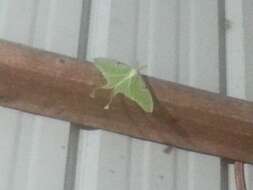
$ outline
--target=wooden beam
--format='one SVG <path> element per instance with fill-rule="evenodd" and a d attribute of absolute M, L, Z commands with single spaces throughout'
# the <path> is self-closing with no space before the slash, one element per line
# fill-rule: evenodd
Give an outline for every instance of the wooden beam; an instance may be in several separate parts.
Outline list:
<path fill-rule="evenodd" d="M 217 94 L 149 77 L 144 77 L 153 93 L 156 98 L 155 105 L 155 111 L 151 114 L 145 113 L 131 101 L 121 96 L 115 98 L 109 110 L 104 110 L 103 107 L 108 101 L 108 91 L 99 91 L 95 99 L 90 98 L 89 95 L 94 87 L 100 85 L 105 82 L 100 74 L 90 62 L 83 64 L 75 59 L 53 53 L 43 51 L 4 41 L 0 41 L 0 105 L 3 106 L 41 115 L 60 119 L 91 127 L 98 128 L 134 137 L 152 141 L 164 144 L 168 144 L 189 150 L 211 154 L 235 160 L 241 160 L 247 162 L 253 163 L 253 103 L 229 97 L 224 97 Z"/>

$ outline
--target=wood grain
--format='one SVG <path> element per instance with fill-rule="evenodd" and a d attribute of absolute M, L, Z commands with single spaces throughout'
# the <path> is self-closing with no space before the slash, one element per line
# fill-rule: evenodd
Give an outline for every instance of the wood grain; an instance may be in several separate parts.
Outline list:
<path fill-rule="evenodd" d="M 77 60 L 61 55 L 31 48 L 22 45 L 4 41 L 0 41 L 0 105 L 3 106 L 41 115 L 60 119 L 95 128 L 99 128 L 133 137 L 152 141 L 164 144 L 169 144 L 189 150 L 206 153 L 232 159 L 253 163 L 253 103 L 229 97 L 225 97 L 217 94 L 149 77 L 144 77 L 156 100 L 155 101 L 155 111 L 151 114 L 145 113 L 134 103 L 122 96 L 118 96 L 114 99 L 110 109 L 106 110 L 102 109 L 108 100 L 108 91 L 101 90 L 97 92 L 96 98 L 92 99 L 89 95 L 94 87 L 102 84 L 105 82 L 100 74 L 90 62 L 83 64 Z"/>

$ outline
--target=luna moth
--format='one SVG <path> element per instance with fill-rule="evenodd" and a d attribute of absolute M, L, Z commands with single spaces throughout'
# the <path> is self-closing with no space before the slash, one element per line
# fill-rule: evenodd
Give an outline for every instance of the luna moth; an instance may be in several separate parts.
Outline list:
<path fill-rule="evenodd" d="M 106 89 L 111 90 L 111 94 L 109 100 L 109 102 L 105 105 L 104 109 L 109 109 L 111 103 L 113 98 L 118 94 L 122 94 L 136 103 L 146 112 L 153 112 L 153 101 L 152 96 L 149 90 L 146 86 L 145 82 L 139 72 L 139 69 L 135 69 L 128 65 L 113 59 L 103 58 L 95 58 L 95 64 L 96 68 L 101 72 L 107 83 L 103 86 L 98 88 L 94 88 L 93 92 L 91 93 L 91 97 L 95 97 L 96 90 L 101 89 Z"/>

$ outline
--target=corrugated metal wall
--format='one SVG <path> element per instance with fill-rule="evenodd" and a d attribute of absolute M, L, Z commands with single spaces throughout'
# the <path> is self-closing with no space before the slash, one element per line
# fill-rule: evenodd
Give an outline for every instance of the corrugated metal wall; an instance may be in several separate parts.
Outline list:
<path fill-rule="evenodd" d="M 1 123 L 0 128 L 0 190 L 14 190 L 18 189 L 31 190 L 46 190 L 58 190 L 63 189 L 65 177 L 65 172 L 66 158 L 69 130 L 69 123 L 47 118 L 45 118 L 7 109 L 1 108 L 0 113 L 0 119 Z M 81 0 L 21 0 L 0 0 L 0 34 L 1 38 L 24 43 L 36 47 L 66 54 L 76 57 L 78 45 L 81 8 Z"/>
<path fill-rule="evenodd" d="M 253 2 L 250 0 L 233 0 L 231 1 L 227 1 L 226 6 L 227 30 L 226 36 L 227 58 L 227 87 L 228 95 L 244 99 L 253 100 L 253 88 L 252 84 L 253 69 L 252 56 L 253 40 L 252 36 L 253 28 L 252 20 L 253 18 Z M 253 189 L 253 169 L 252 165 L 246 165 L 246 177 L 248 189 Z M 234 183 L 234 175 L 232 166 L 230 164 L 229 169 L 229 190 L 235 190 Z"/>
<path fill-rule="evenodd" d="M 22 0 L 0 0 L 0 37 L 9 40 L 20 42 L 44 49 L 70 55 L 75 57 L 91 59 L 101 56 L 112 57 L 134 65 L 139 63 L 148 65 L 148 69 L 144 72 L 149 75 L 217 92 L 226 90 L 225 78 L 228 82 L 228 94 L 251 99 L 253 92 L 251 85 L 251 58 L 252 40 L 250 36 L 253 30 L 250 25 L 252 15 L 253 5 L 249 0 L 228 0 L 224 8 L 220 0 L 91 0 Z M 69 123 L 2 108 L 0 112 L 0 190 L 33 189 L 65 190 L 69 189 L 88 190 L 116 189 L 125 190 L 199 190 L 216 190 L 234 189 L 232 167 L 226 172 L 226 161 L 221 162 L 219 158 L 190 152 L 149 142 L 134 139 L 99 130 L 75 130 Z M 230 22 L 226 21 L 227 31 L 225 37 L 224 24 L 222 17 L 225 13 Z M 249 165 L 247 171 L 248 182 L 252 181 L 252 172 Z M 224 51 L 219 47 L 227 47 L 227 57 Z M 224 62 L 226 59 L 228 64 L 226 69 Z M 224 180 L 228 174 L 228 181 Z"/>

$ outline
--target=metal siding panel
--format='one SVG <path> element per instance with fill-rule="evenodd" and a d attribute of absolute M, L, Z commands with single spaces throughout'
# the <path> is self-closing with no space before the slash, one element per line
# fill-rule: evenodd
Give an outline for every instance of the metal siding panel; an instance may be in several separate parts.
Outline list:
<path fill-rule="evenodd" d="M 226 1 L 226 8 L 227 30 L 226 38 L 227 60 L 227 77 L 228 95 L 240 98 L 246 98 L 245 79 L 245 59 L 244 38 L 243 19 L 242 0 L 236 1 Z"/>
<path fill-rule="evenodd" d="M 246 99 L 253 101 L 253 90 L 252 86 L 253 82 L 253 63 L 252 65 L 253 59 L 253 36 L 252 38 L 253 28 L 252 24 L 253 16 L 253 2 L 249 0 L 244 0 L 243 3 L 243 14 L 244 12 L 243 23 L 244 32 L 245 38 L 244 36 L 245 54 L 245 64 L 246 62 L 245 69 L 245 77 Z M 253 168 L 252 163 L 251 165 L 247 165 L 245 169 L 246 173 L 246 178 L 247 188 L 249 189 L 253 189 Z"/>
<path fill-rule="evenodd" d="M 251 24 L 253 16 L 252 12 L 253 8 L 253 3 L 249 0 L 244 0 L 230 1 L 226 0 L 226 16 L 228 24 L 227 35 L 227 61 L 228 67 L 227 72 L 228 80 L 228 95 L 244 99 L 252 100 L 253 95 L 252 86 L 252 54 L 253 44 L 252 33 L 253 29 Z M 253 170 L 252 165 L 245 165 L 245 173 L 247 189 L 252 189 L 253 187 L 252 178 L 253 180 Z M 229 190 L 235 190 L 234 171 L 233 165 L 229 165 Z"/>
<path fill-rule="evenodd" d="M 148 70 L 144 71 L 150 75 L 169 80 L 173 80 L 190 85 L 214 91 L 219 90 L 218 24 L 217 1 L 201 0 L 184 1 L 170 0 L 166 1 L 160 0 L 119 1 L 107 0 L 94 0 L 92 3 L 90 33 L 88 47 L 88 59 L 100 56 L 113 57 L 131 64 L 148 64 Z M 78 173 L 76 183 L 76 189 L 87 189 L 91 190 L 106 189 L 128 189 L 135 190 L 169 189 L 190 189 L 220 189 L 220 162 L 219 158 L 188 152 L 171 147 L 171 151 L 167 152 L 168 147 L 154 143 L 134 139 L 98 130 L 96 131 L 82 132 L 79 146 L 78 165 Z"/>
<path fill-rule="evenodd" d="M 189 70 L 188 77 L 188 82 L 183 82 L 189 85 L 211 91 L 218 92 L 219 90 L 219 52 L 218 13 L 218 1 L 198 0 L 192 0 L 190 4 L 190 16 L 188 17 L 190 20 L 189 50 L 188 58 L 189 56 L 188 66 Z M 220 158 L 194 153 L 189 153 L 189 172 L 188 170 L 190 184 L 189 185 L 189 189 L 193 190 L 202 189 L 221 189 L 220 162 Z M 185 62 L 180 62 L 180 64 L 185 66 Z M 185 70 L 183 66 L 181 66 L 181 70 Z"/>
<path fill-rule="evenodd" d="M 253 34 L 252 36 L 253 30 L 253 26 L 251 23 L 253 19 L 253 5 L 252 1 L 248 0 L 244 0 L 243 7 L 244 16 L 243 21 L 244 27 L 243 25 L 245 38 L 244 40 L 245 46 L 245 59 L 246 63 L 247 63 L 245 67 L 246 75 L 246 95 L 247 99 L 251 100 L 252 102 L 253 98 L 253 90 L 252 86 L 253 78 L 253 66 L 252 62 L 253 58 Z"/>
<path fill-rule="evenodd" d="M 227 25 L 226 42 L 227 58 L 226 56 L 227 62 L 227 95 L 242 98 L 246 98 L 245 79 L 245 55 L 244 44 L 243 27 L 242 29 L 243 24 L 242 22 L 243 18 L 242 5 L 242 0 L 236 1 L 226 1 L 226 13 Z M 229 164 L 228 166 L 229 176 L 228 180 L 229 190 L 236 190 L 235 183 L 234 164 Z"/>
<path fill-rule="evenodd" d="M 245 78 L 245 61 L 244 38 L 242 25 L 244 24 L 242 22 L 243 18 L 242 1 L 226 1 L 226 9 L 227 29 L 226 38 L 227 60 L 227 95 L 246 99 Z M 229 190 L 236 190 L 235 184 L 234 164 L 228 164 L 229 172 L 229 176 L 228 180 Z"/>
<path fill-rule="evenodd" d="M 8 109 L 1 108 L 0 113 L 1 120 L 0 133 L 2 137 L 0 141 L 1 146 L 0 169 L 0 189 L 50 189 L 59 190 L 63 189 L 64 181 L 66 156 L 69 130 L 69 123 L 52 119 L 32 115 Z M 70 55 L 75 56 L 77 52 L 81 7 L 81 0 L 67 1 L 69 0 L 42 0 L 26 0 L 22 1 L 14 0 L 0 0 L 1 10 L 1 28 L 0 32 L 1 38 L 24 43 L 37 47 Z"/>

